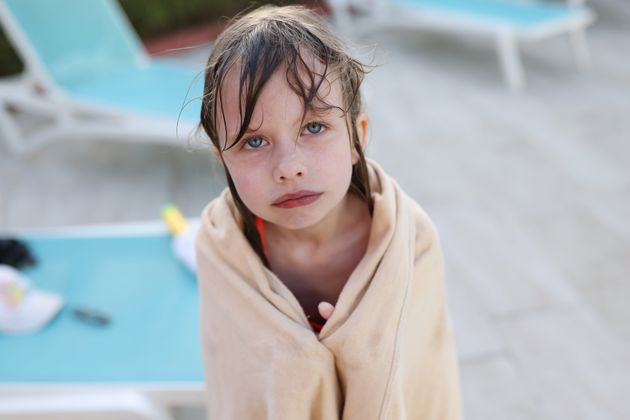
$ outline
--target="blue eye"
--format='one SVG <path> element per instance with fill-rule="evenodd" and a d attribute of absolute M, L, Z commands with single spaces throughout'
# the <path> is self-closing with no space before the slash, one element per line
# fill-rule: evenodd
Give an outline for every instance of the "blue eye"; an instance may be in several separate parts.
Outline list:
<path fill-rule="evenodd" d="M 252 137 L 245 142 L 245 147 L 249 149 L 255 149 L 259 148 L 263 145 L 264 141 L 261 137 Z"/>
<path fill-rule="evenodd" d="M 314 122 L 307 124 L 305 128 L 311 134 L 317 134 L 321 133 L 324 129 L 325 128 L 322 124 Z"/>

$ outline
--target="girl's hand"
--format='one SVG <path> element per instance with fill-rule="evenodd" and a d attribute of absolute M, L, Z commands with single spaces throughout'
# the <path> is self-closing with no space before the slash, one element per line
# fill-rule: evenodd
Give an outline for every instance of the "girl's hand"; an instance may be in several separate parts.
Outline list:
<path fill-rule="evenodd" d="M 334 306 L 327 302 L 324 301 L 320 302 L 318 306 L 318 310 L 321 316 L 326 320 L 328 320 L 334 310 Z"/>

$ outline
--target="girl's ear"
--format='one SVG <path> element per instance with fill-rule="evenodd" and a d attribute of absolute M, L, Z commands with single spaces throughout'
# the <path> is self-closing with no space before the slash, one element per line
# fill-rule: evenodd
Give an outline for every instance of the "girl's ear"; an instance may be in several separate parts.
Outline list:
<path fill-rule="evenodd" d="M 365 147 L 369 125 L 369 121 L 367 116 L 364 112 L 357 117 L 356 124 L 356 130 L 361 148 L 363 150 L 365 150 Z M 353 146 L 352 153 L 352 163 L 354 164 L 358 162 L 359 157 L 356 151 Z"/>

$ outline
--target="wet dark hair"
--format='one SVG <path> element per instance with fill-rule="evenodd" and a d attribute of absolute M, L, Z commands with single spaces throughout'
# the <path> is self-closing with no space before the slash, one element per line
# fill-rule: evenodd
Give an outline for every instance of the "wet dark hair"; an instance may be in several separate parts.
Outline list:
<path fill-rule="evenodd" d="M 353 166 L 349 191 L 365 201 L 371 214 L 373 206 L 365 158 L 356 127 L 356 122 L 363 106 L 359 90 L 367 68 L 352 56 L 344 42 L 330 29 L 327 23 L 313 12 L 301 6 L 287 6 L 283 7 L 265 6 L 236 18 L 218 38 L 210 55 L 205 71 L 205 81 L 201 112 L 201 126 L 220 153 L 232 147 L 240 141 L 248 128 L 258 99 L 264 87 L 274 73 L 280 69 L 286 69 L 286 79 L 291 89 L 301 98 L 304 105 L 303 120 L 309 108 L 327 109 L 334 108 L 322 99 L 319 92 L 323 83 L 331 83 L 330 76 L 338 78 L 342 92 L 343 108 L 339 110 L 345 115 L 348 133 L 359 159 Z M 221 103 L 222 87 L 228 72 L 240 69 L 239 88 L 241 126 L 235 139 L 230 144 L 225 121 L 225 112 Z M 240 198 L 228 170 L 224 164 L 228 185 L 237 207 L 242 217 L 245 236 L 267 266 L 268 262 L 263 252 L 261 240 L 255 224 L 255 217 Z M 219 118 L 224 123 L 226 143 L 221 147 L 217 130 Z M 308 65 L 308 59 L 318 61 L 322 66 Z"/>

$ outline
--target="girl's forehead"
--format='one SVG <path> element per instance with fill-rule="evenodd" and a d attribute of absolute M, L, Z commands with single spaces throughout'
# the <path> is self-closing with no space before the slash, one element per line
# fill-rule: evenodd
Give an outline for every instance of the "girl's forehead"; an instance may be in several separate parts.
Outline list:
<path fill-rule="evenodd" d="M 217 102 L 217 126 L 223 145 L 225 141 L 226 128 L 230 145 L 234 140 L 240 130 L 248 101 L 247 92 L 250 88 L 247 84 L 241 85 L 241 67 L 236 63 L 227 73 L 221 85 L 221 90 Z M 275 70 L 258 95 L 249 126 L 256 128 L 264 124 L 264 115 L 271 114 L 275 112 L 291 112 L 301 116 L 304 111 L 304 99 L 296 93 L 289 82 L 286 64 Z M 311 105 L 314 109 L 323 108 L 343 108 L 343 102 L 341 85 L 338 78 L 329 72 L 322 80 L 322 75 L 326 70 L 321 62 L 319 67 L 312 70 L 311 79 L 308 74 L 301 75 L 301 82 L 307 90 L 311 88 L 311 84 L 317 85 L 321 82 L 316 97 Z"/>
<path fill-rule="evenodd" d="M 304 69 L 298 71 L 296 76 L 300 79 L 299 81 L 307 91 L 314 85 L 320 84 L 317 94 L 318 98 L 327 102 L 331 99 L 336 99 L 334 90 L 340 89 L 338 78 L 328 70 L 324 64 L 315 59 L 304 58 L 304 62 L 308 66 L 308 70 Z M 244 107 L 246 100 L 246 92 L 253 87 L 251 81 L 241 82 L 242 72 L 242 67 L 240 62 L 235 62 L 226 73 L 221 85 L 221 91 L 220 100 L 231 103 L 231 105 L 238 109 L 240 103 Z M 273 73 L 262 90 L 261 95 L 266 91 L 272 91 L 278 89 L 290 91 L 299 99 L 301 99 L 293 90 L 289 81 L 290 76 L 293 72 L 288 69 L 287 63 L 280 65 Z M 239 94 L 243 97 L 239 100 Z"/>

